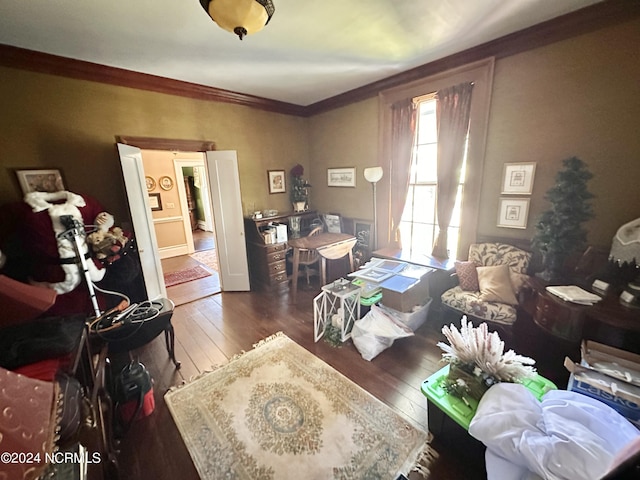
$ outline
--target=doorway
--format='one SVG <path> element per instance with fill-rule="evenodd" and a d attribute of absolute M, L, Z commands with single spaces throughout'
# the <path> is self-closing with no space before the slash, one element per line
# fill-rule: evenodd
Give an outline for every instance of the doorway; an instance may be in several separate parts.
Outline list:
<path fill-rule="evenodd" d="M 184 231 L 184 240 L 183 249 L 172 247 L 165 249 L 170 255 L 161 255 L 161 263 L 164 274 L 167 295 L 177 306 L 186 303 L 221 292 L 219 268 L 215 238 L 215 225 L 211 208 L 208 178 L 204 156 L 201 152 L 172 152 L 170 159 L 175 178 L 181 216 L 181 224 Z M 145 150 L 142 150 L 143 162 L 145 161 Z M 161 233 L 156 229 L 157 236 Z"/>
<path fill-rule="evenodd" d="M 213 244 L 218 254 L 218 263 L 220 267 L 218 290 L 235 291 L 245 291 L 249 289 L 247 261 L 244 242 L 237 241 L 244 238 L 244 232 L 236 152 L 217 152 L 212 142 L 163 139 L 143 137 L 116 137 L 134 229 L 139 233 L 141 261 L 149 298 L 166 295 L 158 243 L 155 233 L 153 214 L 149 200 L 149 182 L 145 190 L 145 170 L 142 164 L 142 149 L 182 155 L 189 151 L 203 162 L 202 178 L 209 184 L 203 191 L 209 198 L 201 200 L 212 207 L 210 224 L 213 231 L 215 240 Z M 162 180 L 166 191 L 177 185 L 173 199 L 165 192 L 160 192 L 166 199 L 166 208 L 171 210 L 163 212 L 162 223 L 184 222 L 190 225 L 189 215 L 182 215 L 182 210 L 176 210 L 174 203 L 187 203 L 181 166 L 175 174 L 173 182 Z M 191 234 L 191 245 L 182 247 L 186 256 L 195 252 Z M 225 219 L 217 233 L 213 225 L 213 218 Z M 170 230 L 174 232 L 183 230 L 175 223 Z M 200 296 L 212 294 L 198 289 Z M 180 201 L 176 194 L 177 189 L 182 191 Z"/>

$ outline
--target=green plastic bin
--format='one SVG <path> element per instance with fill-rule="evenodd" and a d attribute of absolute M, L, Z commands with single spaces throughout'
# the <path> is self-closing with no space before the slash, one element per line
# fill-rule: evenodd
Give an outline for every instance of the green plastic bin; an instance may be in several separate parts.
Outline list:
<path fill-rule="evenodd" d="M 449 395 L 441 386 L 442 381 L 447 377 L 449 370 L 449 364 L 432 375 L 422 383 L 421 390 L 428 400 L 436 406 L 467 431 L 471 421 L 477 409 L 478 401 L 474 399 L 465 397 L 469 405 L 465 404 L 463 400 L 453 395 Z M 539 401 L 547 391 L 558 389 L 556 384 L 537 374 L 536 377 L 523 381 L 522 383 Z"/>

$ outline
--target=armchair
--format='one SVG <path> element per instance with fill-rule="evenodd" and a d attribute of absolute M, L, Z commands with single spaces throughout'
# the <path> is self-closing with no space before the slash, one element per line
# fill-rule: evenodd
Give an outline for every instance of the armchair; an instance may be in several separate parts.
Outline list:
<path fill-rule="evenodd" d="M 474 323 L 487 322 L 489 327 L 499 331 L 506 342 L 511 343 L 512 327 L 516 320 L 520 296 L 529 278 L 527 274 L 532 254 L 514 246 L 502 243 L 479 243 L 470 245 L 468 261 L 456 262 L 456 273 L 458 284 L 442 293 L 441 300 L 445 310 L 460 316 L 465 315 Z"/>

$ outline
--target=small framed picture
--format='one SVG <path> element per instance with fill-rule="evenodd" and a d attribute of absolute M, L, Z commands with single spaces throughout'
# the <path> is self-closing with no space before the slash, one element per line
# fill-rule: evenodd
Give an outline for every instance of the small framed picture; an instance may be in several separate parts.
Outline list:
<path fill-rule="evenodd" d="M 152 191 L 154 190 L 156 186 L 156 182 L 153 178 L 149 176 L 145 176 L 145 180 L 147 191 Z"/>
<path fill-rule="evenodd" d="M 520 194 L 527 195 L 532 193 L 533 182 L 535 173 L 536 163 L 505 163 L 503 171 L 503 175 L 502 194 Z"/>
<path fill-rule="evenodd" d="M 285 170 L 268 170 L 268 176 L 269 194 L 281 193 L 286 193 L 285 174 Z"/>
<path fill-rule="evenodd" d="M 342 233 L 341 222 L 341 217 L 336 214 L 324 214 L 324 221 L 326 225 L 328 233 Z"/>
<path fill-rule="evenodd" d="M 331 168 L 327 169 L 327 185 L 331 187 L 356 187 L 356 169 L 352 167 L 350 168 Z"/>
<path fill-rule="evenodd" d="M 530 199 L 510 198 L 500 198 L 499 202 L 498 221 L 497 226 L 500 227 L 526 229 L 528 214 Z"/>
<path fill-rule="evenodd" d="M 161 194 L 159 193 L 149 193 L 149 201 L 150 207 L 152 211 L 158 211 L 162 210 Z"/>
<path fill-rule="evenodd" d="M 53 192 L 65 190 L 64 184 L 60 170 L 56 169 L 46 169 L 42 170 L 34 169 L 28 169 L 26 170 L 16 170 L 16 174 L 23 194 L 34 192 Z"/>
<path fill-rule="evenodd" d="M 174 185 L 173 179 L 171 177 L 167 176 L 161 176 L 158 181 L 160 186 L 163 190 L 168 191 L 172 189 Z"/>

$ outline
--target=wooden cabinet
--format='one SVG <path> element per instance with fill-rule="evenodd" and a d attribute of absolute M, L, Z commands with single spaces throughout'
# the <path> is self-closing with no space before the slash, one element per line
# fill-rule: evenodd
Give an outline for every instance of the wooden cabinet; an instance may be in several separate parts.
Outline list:
<path fill-rule="evenodd" d="M 555 337 L 576 344 L 585 339 L 590 339 L 636 353 L 640 352 L 640 310 L 623 306 L 619 300 L 619 291 L 612 291 L 602 297 L 600 302 L 589 306 L 568 302 L 546 291 L 546 284 L 536 277 L 532 282 L 532 286 L 535 292 L 535 301 L 533 311 L 525 308 L 532 316 L 535 323 L 541 328 Z"/>
<path fill-rule="evenodd" d="M 271 225 L 276 223 L 289 225 L 289 217 L 297 216 L 301 217 L 301 232 L 303 236 L 309 230 L 311 225 L 319 217 L 315 211 L 299 213 L 290 213 L 259 219 L 245 218 L 245 229 L 250 278 L 252 290 L 269 289 L 278 288 L 287 285 L 288 280 L 286 254 L 289 248 L 287 242 L 279 242 L 271 243 L 271 238 L 265 238 L 264 231 Z M 289 228 L 288 235 L 292 235 Z"/>
<path fill-rule="evenodd" d="M 584 319 L 584 307 L 566 302 L 550 294 L 540 292 L 537 296 L 534 316 L 534 321 L 542 328 L 556 337 L 573 342 L 579 342 L 582 338 Z"/>

